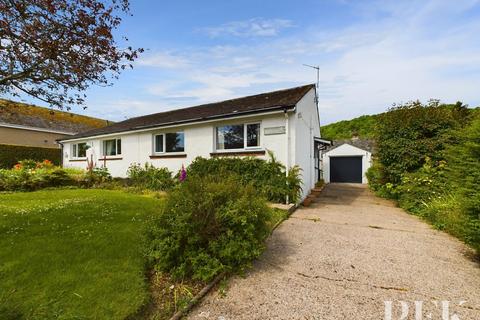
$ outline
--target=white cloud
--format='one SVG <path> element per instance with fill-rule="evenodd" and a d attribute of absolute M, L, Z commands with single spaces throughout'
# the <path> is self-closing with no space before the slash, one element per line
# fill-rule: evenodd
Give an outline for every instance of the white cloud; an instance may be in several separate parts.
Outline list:
<path fill-rule="evenodd" d="M 139 66 L 143 66 L 163 68 L 174 69 L 187 67 L 189 65 L 189 61 L 184 57 L 175 54 L 170 52 L 158 52 L 150 55 L 141 56 L 137 63 Z"/>
<path fill-rule="evenodd" d="M 319 96 L 320 112 L 323 124 L 364 114 L 384 112 L 392 103 L 418 99 L 438 98 L 448 102 L 462 101 L 474 105 L 479 105 L 478 86 L 480 82 L 480 20 L 464 18 L 465 14 L 480 2 L 476 0 L 454 1 L 396 1 L 382 0 L 379 4 L 387 4 L 381 9 L 387 12 L 382 19 L 372 19 L 335 30 L 323 30 L 314 26 L 287 37 L 266 37 L 259 42 L 236 45 L 224 45 L 184 48 L 180 55 L 173 51 L 152 54 L 143 65 L 170 68 L 167 79 L 163 70 L 158 71 L 157 81 L 146 85 L 143 99 L 124 100 L 118 103 L 109 103 L 119 114 L 138 115 L 226 99 L 314 82 L 315 72 L 301 64 L 321 65 Z M 242 23 L 214 31 L 213 36 L 255 34 L 260 31 Z M 374 16 L 375 6 L 358 7 L 365 16 Z"/>
<path fill-rule="evenodd" d="M 198 29 L 213 38 L 224 36 L 251 37 L 266 37 L 277 36 L 281 30 L 293 27 L 293 23 L 289 20 L 285 19 L 270 19 L 255 18 L 247 20 L 230 22 L 216 27 L 210 27 Z"/>

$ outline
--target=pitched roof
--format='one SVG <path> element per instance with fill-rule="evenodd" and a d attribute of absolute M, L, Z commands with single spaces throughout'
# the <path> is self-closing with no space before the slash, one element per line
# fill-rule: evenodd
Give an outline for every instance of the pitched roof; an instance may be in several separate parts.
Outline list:
<path fill-rule="evenodd" d="M 169 111 L 132 118 L 103 128 L 96 129 L 82 133 L 65 139 L 73 139 L 128 131 L 142 129 L 158 127 L 175 124 L 179 124 L 221 118 L 236 116 L 242 114 L 246 114 L 262 112 L 294 107 L 299 100 L 309 91 L 316 86 L 312 84 L 303 86 L 239 98 Z"/>
<path fill-rule="evenodd" d="M 0 125 L 12 125 L 35 128 L 51 131 L 56 131 L 73 135 L 82 132 L 98 128 L 104 127 L 112 123 L 106 120 L 61 111 L 12 101 L 3 99 L 0 99 Z"/>
<path fill-rule="evenodd" d="M 375 153 L 376 144 L 374 139 L 369 139 L 353 138 L 353 139 L 334 140 L 332 145 L 326 148 L 324 152 L 328 152 L 341 146 L 341 145 L 348 144 L 356 147 L 363 150 L 367 151 L 371 153 Z"/>

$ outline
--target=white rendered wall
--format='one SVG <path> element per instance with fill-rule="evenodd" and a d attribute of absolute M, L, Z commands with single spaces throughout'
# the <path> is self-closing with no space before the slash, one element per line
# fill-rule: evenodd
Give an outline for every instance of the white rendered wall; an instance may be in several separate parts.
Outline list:
<path fill-rule="evenodd" d="M 370 167 L 372 162 L 371 153 L 365 150 L 356 147 L 349 144 L 344 144 L 336 148 L 323 154 L 323 165 L 324 181 L 328 184 L 330 181 L 330 157 L 351 156 L 362 156 L 362 183 L 367 185 L 368 181 L 366 176 L 366 172 Z"/>
<path fill-rule="evenodd" d="M 293 148 L 295 151 L 295 157 L 293 160 L 292 165 L 299 165 L 302 169 L 302 178 L 303 182 L 302 191 L 302 199 L 306 197 L 310 192 L 311 189 L 315 186 L 316 180 L 314 157 L 314 137 L 320 137 L 320 126 L 317 108 L 315 101 L 315 92 L 313 88 L 297 103 L 296 112 L 292 117 L 294 118 L 294 127 L 292 140 L 294 141 Z"/>
<path fill-rule="evenodd" d="M 87 153 L 89 160 L 92 153 L 95 164 L 99 167 L 105 164 L 112 176 L 117 177 L 125 177 L 129 166 L 133 163 L 143 164 L 147 162 L 159 167 L 166 167 L 175 174 L 180 169 L 182 165 L 187 166 L 198 156 L 206 158 L 210 157 L 210 153 L 215 151 L 214 140 L 215 127 L 224 124 L 261 122 L 260 146 L 259 150 L 272 150 L 277 160 L 285 164 L 287 156 L 286 134 L 264 135 L 264 128 L 285 126 L 285 117 L 282 113 L 225 120 L 215 122 L 184 126 L 179 126 L 174 128 L 153 130 L 139 133 L 121 133 L 117 135 L 100 138 L 94 138 L 76 141 L 73 143 L 86 142 L 92 146 Z M 186 158 L 170 158 L 150 159 L 153 154 L 153 135 L 157 133 L 184 131 Z M 118 156 L 107 157 L 107 161 L 101 161 L 101 141 L 120 137 L 122 141 L 122 154 Z M 63 163 L 65 167 L 74 167 L 85 169 L 87 164 L 86 160 L 78 161 L 71 158 L 71 142 L 64 142 Z M 294 158 L 294 154 L 290 148 L 289 153 L 290 160 Z M 259 157 L 268 160 L 268 154 Z M 122 160 L 113 160 L 120 157 Z"/>

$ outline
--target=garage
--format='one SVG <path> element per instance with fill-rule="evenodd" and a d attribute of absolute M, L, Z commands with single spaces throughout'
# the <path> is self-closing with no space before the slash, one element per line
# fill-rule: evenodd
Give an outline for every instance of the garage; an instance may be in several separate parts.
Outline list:
<path fill-rule="evenodd" d="M 366 172 L 371 165 L 372 157 L 372 153 L 374 150 L 374 141 L 357 139 L 355 140 L 341 141 L 335 140 L 331 146 L 327 147 L 322 155 L 323 180 L 327 183 L 360 183 L 365 184 L 367 183 Z"/>
<path fill-rule="evenodd" d="M 362 156 L 345 157 L 330 157 L 330 182 L 355 183 L 362 183 Z"/>

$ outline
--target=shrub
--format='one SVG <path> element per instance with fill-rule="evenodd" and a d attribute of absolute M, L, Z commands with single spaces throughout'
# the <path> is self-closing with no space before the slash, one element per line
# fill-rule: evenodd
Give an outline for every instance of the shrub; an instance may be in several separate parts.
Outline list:
<path fill-rule="evenodd" d="M 80 186 L 88 188 L 99 187 L 103 185 L 112 181 L 112 178 L 106 167 L 94 167 L 89 170 L 85 171 L 83 175 L 80 175 L 80 179 L 78 182 Z"/>
<path fill-rule="evenodd" d="M 61 149 L 55 148 L 50 148 L 32 147 L 0 144 L 0 168 L 9 169 L 11 168 L 20 161 L 26 159 L 30 159 L 34 161 L 42 161 L 46 159 L 50 160 L 54 165 L 61 165 Z"/>
<path fill-rule="evenodd" d="M 399 183 L 403 174 L 407 172 L 412 172 L 422 167 L 428 156 L 434 161 L 443 160 L 442 152 L 448 144 L 455 140 L 449 132 L 466 124 L 468 119 L 468 110 L 460 103 L 453 105 L 440 105 L 438 101 L 433 100 L 424 105 L 417 101 L 394 107 L 387 112 L 379 115 L 376 128 L 377 152 L 376 157 L 381 166 L 384 183 L 391 183 L 395 185 Z"/>
<path fill-rule="evenodd" d="M 301 170 L 298 166 L 292 167 L 286 176 L 285 168 L 281 163 L 276 161 L 272 154 L 270 154 L 270 160 L 266 161 L 261 159 L 249 157 L 245 158 L 213 158 L 207 159 L 199 157 L 195 159 L 187 169 L 188 176 L 196 177 L 197 179 L 208 176 L 221 176 L 234 174 L 238 179 L 238 183 L 244 186 L 250 184 L 254 186 L 260 194 L 270 201 L 277 202 L 284 202 L 287 194 L 291 202 L 297 202 L 302 189 Z"/>
<path fill-rule="evenodd" d="M 245 268 L 252 260 L 260 255 L 264 248 L 263 242 L 268 234 L 267 221 L 269 217 L 269 210 L 264 199 L 259 197 L 253 185 L 243 186 L 237 183 L 238 177 L 227 176 L 226 178 L 210 176 L 201 179 L 190 176 L 182 183 L 177 185 L 168 195 L 161 215 L 152 222 L 148 235 L 149 240 L 149 248 L 148 255 L 158 270 L 171 273 L 175 278 L 183 278 L 190 277 L 197 280 L 208 281 L 218 274 L 224 271 L 231 271 Z"/>
<path fill-rule="evenodd" d="M 139 164 L 133 163 L 128 169 L 127 174 L 132 185 L 146 189 L 157 191 L 165 191 L 171 189 L 174 185 L 174 181 L 171 172 L 166 168 L 157 168 L 147 163 L 143 167 Z"/>
<path fill-rule="evenodd" d="M 71 185 L 75 185 L 75 180 L 64 170 L 58 167 L 29 169 L 29 166 L 23 167 L 21 166 L 11 170 L 0 169 L 0 191 L 32 191 L 49 187 L 54 187 Z"/>
<path fill-rule="evenodd" d="M 457 143 L 453 144 L 447 148 L 445 157 L 448 165 L 447 168 L 449 178 L 453 187 L 459 192 L 462 197 L 462 205 L 466 213 L 475 218 L 480 219 L 480 128 L 480 112 L 477 112 L 476 118 L 472 120 L 472 124 L 456 132 L 456 136 L 460 139 Z"/>
<path fill-rule="evenodd" d="M 398 198 L 399 204 L 402 208 L 414 213 L 419 214 L 429 202 L 442 197 L 447 187 L 447 182 L 445 174 L 445 161 L 441 161 L 434 163 L 428 156 L 425 163 L 422 168 L 412 173 L 406 173 L 402 175 L 401 182 L 396 188 L 395 192 Z"/>

